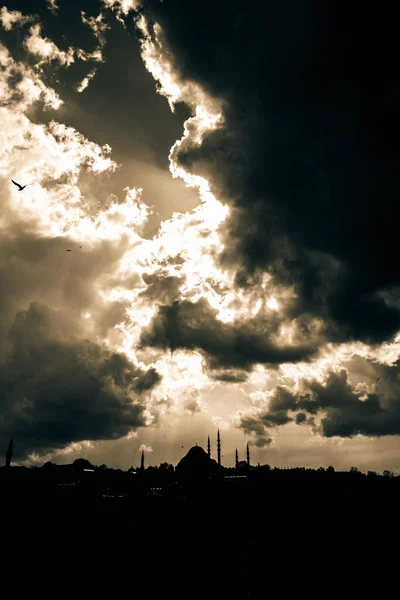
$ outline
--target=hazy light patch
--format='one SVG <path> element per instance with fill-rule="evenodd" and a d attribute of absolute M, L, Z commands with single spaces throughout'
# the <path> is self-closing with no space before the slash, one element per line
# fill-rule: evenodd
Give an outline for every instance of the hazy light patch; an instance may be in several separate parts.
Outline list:
<path fill-rule="evenodd" d="M 153 449 L 151 445 L 145 444 L 141 444 L 138 450 L 140 452 L 145 452 L 149 453 L 153 452 Z"/>
<path fill-rule="evenodd" d="M 68 227 L 68 233 L 70 237 L 78 241 L 90 239 L 91 243 L 102 240 L 120 240 L 125 237 L 131 243 L 141 239 L 138 232 L 146 221 L 150 210 L 148 206 L 141 201 L 141 194 L 142 190 L 133 188 L 133 189 L 126 188 L 126 194 L 124 202 L 112 202 L 108 209 L 99 211 L 95 217 L 86 216 L 83 209 L 78 208 L 80 216 L 74 214 L 74 219 Z"/>
<path fill-rule="evenodd" d="M 246 382 L 246 385 L 241 387 L 241 391 L 244 391 L 244 387 L 251 389 L 258 388 L 264 389 L 273 386 L 276 379 L 276 372 L 270 372 L 267 368 L 262 365 L 255 365 Z"/>
<path fill-rule="evenodd" d="M 270 310 L 273 310 L 278 311 L 279 309 L 279 304 L 276 299 L 277 298 L 272 297 L 267 300 L 266 305 Z"/>
<path fill-rule="evenodd" d="M 321 345 L 325 343 L 324 332 L 325 324 L 322 319 L 314 318 L 309 318 L 307 322 L 307 330 L 306 334 L 302 329 L 301 323 L 296 319 L 288 321 L 283 321 L 280 325 L 276 333 L 271 333 L 271 340 L 278 346 L 285 346 L 303 343 L 304 344 L 311 342 L 315 344 L 318 339 Z"/>
<path fill-rule="evenodd" d="M 138 293 L 135 289 L 133 292 L 136 297 L 131 306 L 126 308 L 126 313 L 129 320 L 129 324 L 120 323 L 113 328 L 118 332 L 119 338 L 118 346 L 116 348 L 117 352 L 125 353 L 132 360 L 136 360 L 136 352 L 135 348 L 138 344 L 140 340 L 142 329 L 150 324 L 151 320 L 155 315 L 158 308 L 154 305 L 149 305 L 143 301 L 141 303 L 138 297 Z"/>
<path fill-rule="evenodd" d="M 232 426 L 232 423 L 228 420 L 226 420 L 218 416 L 213 416 L 212 419 L 213 424 L 221 431 L 225 431 L 229 430 Z"/>
<path fill-rule="evenodd" d="M 203 360 L 200 354 L 195 352 L 176 351 L 172 354 L 165 354 L 151 364 L 162 377 L 162 383 L 151 392 L 150 410 L 155 410 L 160 414 L 168 414 L 171 419 L 178 419 L 185 412 L 193 414 L 207 410 L 208 405 L 203 398 L 203 394 L 213 385 L 203 371 Z"/>

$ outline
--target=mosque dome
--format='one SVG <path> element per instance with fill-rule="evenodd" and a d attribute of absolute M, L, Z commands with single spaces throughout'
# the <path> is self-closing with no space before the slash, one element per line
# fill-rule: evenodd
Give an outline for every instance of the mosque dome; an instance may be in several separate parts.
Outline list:
<path fill-rule="evenodd" d="M 203 448 L 199 446 L 193 446 L 176 466 L 176 473 L 180 478 L 189 479 L 208 478 L 215 474 L 219 471 L 219 467 L 215 460 L 210 458 Z"/>

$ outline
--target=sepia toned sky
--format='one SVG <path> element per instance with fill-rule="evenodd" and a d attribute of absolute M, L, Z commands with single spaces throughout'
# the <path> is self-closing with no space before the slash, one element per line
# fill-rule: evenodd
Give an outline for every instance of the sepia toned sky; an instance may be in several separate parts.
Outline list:
<path fill-rule="evenodd" d="M 396 21 L 390 10 L 357 8 L 342 0 L 323 3 L 312 0 L 250 1 L 132 0 L 84 0 L 78 4 L 62 0 L 8 0 L 0 9 L 0 446 L 5 450 L 12 435 L 16 461 L 26 464 L 65 463 L 83 455 L 94 463 L 123 468 L 138 465 L 144 448 L 146 464 L 176 463 L 194 443 L 205 446 L 209 434 L 215 458 L 217 427 L 221 430 L 223 463 L 233 467 L 236 446 L 242 459 L 249 442 L 252 464 L 371 469 L 400 471 L 400 272 L 398 265 L 399 85 L 396 56 Z M 20 192 L 11 180 L 30 185 Z"/>

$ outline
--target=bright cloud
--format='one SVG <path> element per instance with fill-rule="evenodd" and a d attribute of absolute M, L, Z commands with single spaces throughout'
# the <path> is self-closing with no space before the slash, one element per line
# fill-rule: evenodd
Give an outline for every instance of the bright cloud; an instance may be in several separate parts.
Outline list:
<path fill-rule="evenodd" d="M 12 30 L 14 26 L 21 26 L 29 22 L 33 19 L 29 16 L 24 15 L 18 11 L 9 11 L 4 5 L 0 10 L 0 21 L 3 27 L 7 31 Z"/>
<path fill-rule="evenodd" d="M 51 41 L 41 36 L 41 28 L 38 23 L 30 28 L 30 35 L 25 39 L 25 44 L 29 52 L 39 57 L 41 60 L 46 62 L 56 60 L 65 66 L 68 66 L 74 62 L 74 50 L 70 47 L 67 52 L 61 50 Z"/>

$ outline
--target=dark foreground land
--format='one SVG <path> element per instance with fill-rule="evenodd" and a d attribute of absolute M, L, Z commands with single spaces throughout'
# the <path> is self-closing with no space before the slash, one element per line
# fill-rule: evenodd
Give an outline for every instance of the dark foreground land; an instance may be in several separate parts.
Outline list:
<path fill-rule="evenodd" d="M 71 585 L 74 593 L 106 596 L 124 593 L 137 597 L 160 598 L 196 598 L 202 596 L 229 598 L 265 597 L 275 594 L 286 596 L 305 593 L 320 597 L 368 593 L 385 597 L 390 595 L 398 574 L 400 489 L 397 480 L 373 482 L 366 479 L 318 482 L 299 476 L 290 480 L 276 477 L 261 482 L 245 479 L 172 484 L 164 489 L 155 489 L 137 482 L 127 494 L 120 489 L 100 494 L 97 486 L 57 486 L 37 482 L 1 485 L 2 516 L 2 544 L 5 555 L 3 574 L 15 568 L 20 575 L 13 579 L 15 586 L 23 585 L 45 587 L 57 596 L 64 595 Z"/>

